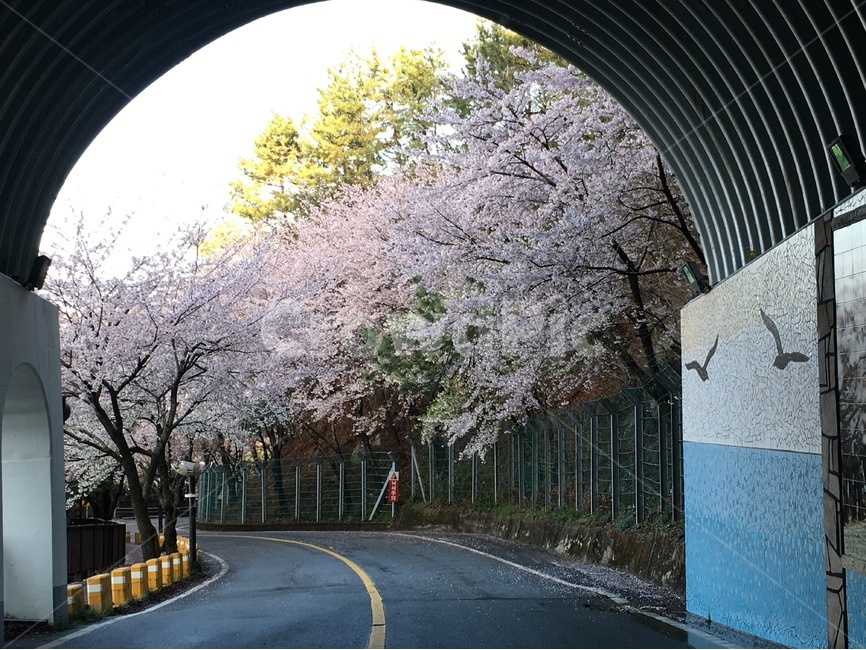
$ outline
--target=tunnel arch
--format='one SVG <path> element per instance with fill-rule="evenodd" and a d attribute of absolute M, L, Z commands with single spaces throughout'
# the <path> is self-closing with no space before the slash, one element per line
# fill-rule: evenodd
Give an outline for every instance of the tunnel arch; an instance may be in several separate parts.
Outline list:
<path fill-rule="evenodd" d="M 439 0 L 445 4 L 492 19 L 543 44 L 575 63 L 613 94 L 649 134 L 680 180 L 704 244 L 712 278 L 724 278 L 834 205 L 850 191 L 826 156 L 826 143 L 843 133 L 862 143 L 866 130 L 866 51 L 855 46 L 866 38 L 866 12 L 852 0 L 662 0 L 650 8 L 639 0 Z M 207 0 L 83 0 L 74 4 L 57 0 L 5 0 L 0 7 L 0 107 L 0 272 L 25 282 L 52 204 L 70 169 L 93 139 L 128 101 L 174 65 L 213 40 L 262 16 L 304 4 L 306 0 L 251 0 L 218 4 Z"/>

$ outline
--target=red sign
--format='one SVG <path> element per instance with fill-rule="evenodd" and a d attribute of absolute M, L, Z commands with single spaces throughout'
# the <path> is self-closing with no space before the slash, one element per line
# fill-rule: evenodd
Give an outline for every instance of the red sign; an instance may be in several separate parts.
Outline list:
<path fill-rule="evenodd" d="M 397 503 L 399 500 L 399 472 L 392 472 L 391 476 L 389 477 L 387 490 L 389 503 Z"/>

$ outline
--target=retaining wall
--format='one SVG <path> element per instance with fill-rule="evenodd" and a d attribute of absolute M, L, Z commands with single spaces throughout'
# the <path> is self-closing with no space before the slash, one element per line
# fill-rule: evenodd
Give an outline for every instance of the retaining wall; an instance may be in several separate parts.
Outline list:
<path fill-rule="evenodd" d="M 683 535 L 650 528 L 633 528 L 619 531 L 611 526 L 597 526 L 574 523 L 552 521 L 541 518 L 528 519 L 519 515 L 502 516 L 491 513 L 462 511 L 457 509 L 428 507 L 424 508 L 400 508 L 393 528 L 410 529 L 425 526 L 446 526 L 460 532 L 483 533 L 543 548 L 600 565 L 622 570 L 654 584 L 665 587 L 683 595 L 685 590 L 685 553 Z"/>

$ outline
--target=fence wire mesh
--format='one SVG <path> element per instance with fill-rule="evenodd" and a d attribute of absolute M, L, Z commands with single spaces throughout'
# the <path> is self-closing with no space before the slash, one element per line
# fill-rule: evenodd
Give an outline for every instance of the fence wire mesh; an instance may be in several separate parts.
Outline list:
<path fill-rule="evenodd" d="M 419 501 L 436 501 L 448 503 L 471 503 L 481 507 L 503 504 L 540 509 L 572 508 L 612 519 L 625 518 L 640 522 L 650 517 L 677 519 L 682 516 L 682 437 L 678 374 L 668 371 L 643 387 L 627 389 L 611 397 L 583 404 L 566 411 L 533 417 L 522 426 L 506 432 L 483 454 L 467 454 L 465 442 L 449 444 L 440 441 L 413 444 L 409 476 L 411 483 L 408 498 Z"/>
<path fill-rule="evenodd" d="M 371 519 L 379 499 L 378 512 L 391 513 L 383 493 L 391 469 L 401 470 L 403 499 L 491 507 L 501 504 L 547 510 L 571 508 L 612 520 L 621 518 L 641 522 L 652 516 L 678 520 L 682 514 L 682 442 L 679 376 L 668 370 L 648 384 L 564 411 L 536 416 L 502 435 L 484 454 L 467 454 L 465 440 L 450 445 L 440 441 L 412 444 L 408 468 L 398 468 L 395 453 L 371 452 L 306 459 L 284 459 L 209 468 L 200 479 L 199 519 L 206 522 L 237 523 L 364 520 Z"/>
<path fill-rule="evenodd" d="M 378 512 L 388 511 L 383 489 L 392 469 L 396 468 L 395 455 L 386 451 L 368 453 L 304 459 L 279 459 L 262 462 L 215 466 L 208 469 L 200 478 L 199 487 L 200 498 L 198 519 L 207 522 L 232 523 L 259 523 L 293 521 L 367 520 L 372 516 L 379 500 Z"/>

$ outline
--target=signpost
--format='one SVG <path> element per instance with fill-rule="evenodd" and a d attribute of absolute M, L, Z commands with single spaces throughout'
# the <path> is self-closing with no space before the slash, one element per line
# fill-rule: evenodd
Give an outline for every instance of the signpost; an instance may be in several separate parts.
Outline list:
<path fill-rule="evenodd" d="M 388 480 L 388 502 L 393 504 L 399 502 L 399 472 L 393 470 Z"/>
<path fill-rule="evenodd" d="M 387 477 L 382 486 L 379 496 L 369 517 L 369 520 L 372 521 L 380 505 L 387 492 L 387 502 L 391 504 L 392 518 L 395 516 L 395 506 L 399 499 L 399 473 L 396 469 L 396 462 L 392 461 L 391 468 Z"/>
<path fill-rule="evenodd" d="M 393 469 L 392 470 L 387 483 L 388 502 L 391 504 L 392 512 L 392 520 L 395 514 L 395 508 L 396 504 L 399 500 L 399 472 Z"/>

